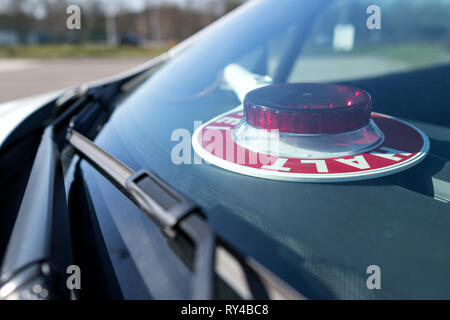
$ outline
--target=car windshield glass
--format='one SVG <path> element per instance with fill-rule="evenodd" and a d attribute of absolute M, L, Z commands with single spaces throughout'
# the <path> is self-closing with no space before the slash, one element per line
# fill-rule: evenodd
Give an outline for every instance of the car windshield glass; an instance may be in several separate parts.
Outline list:
<path fill-rule="evenodd" d="M 363 203 L 351 203 L 351 195 L 359 190 L 359 184 L 343 184 L 335 186 L 284 182 L 247 177 L 206 164 L 191 150 L 191 136 L 196 127 L 227 111 L 240 106 L 246 92 L 260 84 L 291 82 L 325 82 L 345 84 L 367 90 L 373 97 L 373 110 L 410 121 L 426 132 L 431 139 L 431 154 L 450 159 L 450 107 L 450 1 L 400 0 L 376 2 L 369 0 L 338 0 L 334 1 L 286 0 L 249 1 L 230 16 L 220 20 L 188 47 L 178 52 L 159 69 L 123 99 L 96 139 L 96 143 L 135 170 L 149 167 L 162 178 L 205 208 L 208 218 L 223 236 L 243 251 L 251 254 L 301 291 L 304 286 L 298 278 L 299 272 L 308 272 L 328 281 L 330 286 L 339 285 L 330 274 L 340 270 L 327 268 L 327 264 L 360 267 L 369 255 L 370 241 L 365 242 L 359 238 L 350 239 L 345 243 L 352 248 L 354 256 L 346 256 L 346 246 L 339 241 L 338 229 L 346 230 L 345 218 L 336 219 L 336 206 L 344 217 L 346 205 L 349 215 L 358 208 L 378 216 L 377 197 L 373 197 L 373 207 L 369 206 L 370 193 Z M 382 255 L 383 249 L 377 257 L 386 264 L 395 265 L 396 255 Z M 358 230 L 372 230 L 371 220 L 358 220 Z M 371 186 L 384 184 L 382 179 L 371 181 Z M 219 207 L 230 209 L 231 213 L 214 211 Z M 350 286 L 354 275 L 347 273 Z M 387 198 L 391 194 L 377 194 Z M 327 203 L 337 204 L 327 208 Z M 375 192 L 384 192 L 382 187 Z M 381 19 L 377 20 L 378 9 Z M 304 263 L 313 260 L 315 264 Z"/>
<path fill-rule="evenodd" d="M 443 71 L 450 62 L 450 1 L 398 0 L 385 1 L 381 7 L 372 8 L 370 0 L 301 1 L 285 1 L 281 7 L 274 1 L 258 1 L 248 4 L 249 9 L 219 23 L 196 43 L 173 59 L 145 83 L 134 95 L 134 99 L 145 99 L 150 103 L 158 102 L 198 106 L 206 99 L 214 97 L 214 102 L 210 104 L 210 109 L 223 106 L 228 108 L 239 105 L 239 90 L 243 94 L 253 86 L 246 84 L 254 79 L 242 79 L 242 74 L 231 67 L 238 66 L 256 76 L 266 76 L 267 81 L 276 83 L 289 82 L 352 82 L 356 84 L 362 80 L 403 73 L 420 76 L 415 71 L 425 68 L 438 67 Z M 416 83 L 416 89 L 427 94 L 427 83 Z M 371 14 L 378 14 L 379 19 L 371 18 Z M 409 114 L 396 114 L 410 119 Z M 146 105 L 145 112 L 151 109 Z"/>
<path fill-rule="evenodd" d="M 448 15 L 450 8 L 450 1 L 397 0 L 385 1 L 380 9 L 380 29 L 368 19 L 370 15 L 365 13 L 372 4 L 367 0 L 338 0 L 336 1 L 317 1 L 325 4 L 310 4 L 305 1 L 287 1 L 285 5 L 269 9 L 262 4 L 246 13 L 242 19 L 237 16 L 230 22 L 222 24 L 170 64 L 151 82 L 158 82 L 158 89 L 165 85 L 164 89 L 173 90 L 178 98 L 184 99 L 207 93 L 220 84 L 227 66 L 236 63 L 257 74 L 270 76 L 275 82 L 336 81 L 365 78 L 449 63 L 450 59 L 450 31 Z M 270 1 L 264 1 L 267 7 Z M 148 84 L 147 91 L 152 89 Z M 402 12 L 401 16 L 396 14 Z"/>

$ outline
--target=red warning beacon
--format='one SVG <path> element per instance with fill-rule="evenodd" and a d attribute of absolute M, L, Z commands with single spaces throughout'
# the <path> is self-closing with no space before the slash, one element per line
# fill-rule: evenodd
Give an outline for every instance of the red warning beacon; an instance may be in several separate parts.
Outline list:
<path fill-rule="evenodd" d="M 323 182 L 358 180 L 377 177 L 404 170 L 418 163 L 426 156 L 429 146 L 428 138 L 418 129 L 400 120 L 382 114 L 372 113 L 372 104 L 370 95 L 362 90 L 346 86 L 330 84 L 298 83 L 269 85 L 247 92 L 242 106 L 216 117 L 195 131 L 193 141 L 194 150 L 207 161 L 220 167 L 243 174 L 259 177 L 290 181 Z"/>

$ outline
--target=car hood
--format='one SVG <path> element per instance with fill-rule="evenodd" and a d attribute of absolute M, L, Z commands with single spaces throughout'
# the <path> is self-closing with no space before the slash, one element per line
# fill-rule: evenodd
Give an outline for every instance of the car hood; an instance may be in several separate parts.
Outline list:
<path fill-rule="evenodd" d="M 62 91 L 56 91 L 48 93 L 42 94 L 20 99 L 0 104 L 0 147 L 8 137 L 27 117 L 61 95 Z"/>

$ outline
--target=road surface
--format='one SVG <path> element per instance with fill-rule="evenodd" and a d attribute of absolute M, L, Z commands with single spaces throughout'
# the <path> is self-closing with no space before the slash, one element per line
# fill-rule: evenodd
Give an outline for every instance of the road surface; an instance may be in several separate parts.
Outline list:
<path fill-rule="evenodd" d="M 92 58 L 88 59 L 50 59 L 46 60 L 24 59 L 0 59 L 0 103 L 11 100 L 79 85 L 83 83 L 100 79 L 129 69 L 143 63 L 148 59 L 99 58 L 98 58 Z"/>

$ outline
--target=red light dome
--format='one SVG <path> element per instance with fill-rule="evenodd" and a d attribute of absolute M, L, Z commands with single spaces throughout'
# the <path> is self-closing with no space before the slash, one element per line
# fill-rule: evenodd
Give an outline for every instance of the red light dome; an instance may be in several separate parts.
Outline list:
<path fill-rule="evenodd" d="M 418 163 L 426 156 L 429 146 L 428 138 L 418 129 L 396 118 L 371 112 L 371 96 L 363 90 L 346 86 L 329 84 L 296 83 L 271 85 L 254 89 L 246 94 L 242 105 L 217 116 L 195 130 L 192 142 L 195 151 L 208 162 L 231 171 L 252 176 L 287 181 L 324 182 L 338 182 L 374 178 L 401 171 Z"/>
<path fill-rule="evenodd" d="M 293 83 L 289 84 L 278 84 L 262 87 L 249 92 L 244 98 L 244 120 L 253 127 L 268 130 L 278 129 L 281 133 L 306 134 L 330 134 L 353 131 L 368 125 L 370 120 L 372 107 L 370 94 L 362 90 L 346 86 L 330 84 Z"/>

